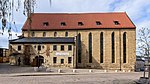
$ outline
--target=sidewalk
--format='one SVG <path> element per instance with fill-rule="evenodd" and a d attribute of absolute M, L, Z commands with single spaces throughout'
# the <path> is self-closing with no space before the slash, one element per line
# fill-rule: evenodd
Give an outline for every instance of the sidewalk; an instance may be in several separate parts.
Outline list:
<path fill-rule="evenodd" d="M 84 74 L 82 75 L 87 74 L 98 74 L 103 73 L 107 74 L 114 73 L 120 74 L 118 73 L 130 73 L 128 74 L 135 73 L 143 73 L 141 72 L 136 72 L 124 71 L 120 71 L 114 70 L 116 71 L 108 70 L 92 69 L 72 69 L 56 68 L 46 68 L 42 67 L 44 68 L 40 67 L 41 68 L 33 67 L 26 67 L 16 66 L 12 66 L 6 63 L 1 63 L 0 66 L 0 76 L 41 76 L 56 75 L 80 75 Z M 36 71 L 36 69 L 39 69 L 39 71 Z"/>
<path fill-rule="evenodd" d="M 0 74 L 0 77 L 9 77 L 24 76 L 46 76 L 61 75 L 80 75 L 95 74 L 137 74 L 135 73 L 140 74 L 141 74 L 142 76 L 143 72 L 125 72 L 119 71 L 117 72 L 109 70 L 108 71 L 104 70 L 90 69 L 51 69 L 51 71 L 47 71 L 47 72 L 42 70 L 38 72 L 37 72 L 33 70 L 33 72 L 25 72 L 19 73 L 21 72 L 17 73 L 13 73 L 5 74 Z"/>

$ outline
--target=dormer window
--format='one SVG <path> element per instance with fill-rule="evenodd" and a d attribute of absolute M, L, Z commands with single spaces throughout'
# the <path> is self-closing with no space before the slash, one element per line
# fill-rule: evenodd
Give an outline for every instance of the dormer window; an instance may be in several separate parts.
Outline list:
<path fill-rule="evenodd" d="M 101 25 L 103 24 L 99 21 L 96 21 L 96 25 Z"/>
<path fill-rule="evenodd" d="M 78 26 L 83 26 L 84 24 L 82 22 L 78 22 Z"/>
<path fill-rule="evenodd" d="M 116 25 L 120 25 L 119 21 L 114 21 L 115 26 Z"/>
<path fill-rule="evenodd" d="M 43 26 L 49 26 L 49 23 L 47 22 L 43 22 Z"/>
<path fill-rule="evenodd" d="M 66 26 L 66 23 L 65 22 L 61 22 L 61 26 Z"/>

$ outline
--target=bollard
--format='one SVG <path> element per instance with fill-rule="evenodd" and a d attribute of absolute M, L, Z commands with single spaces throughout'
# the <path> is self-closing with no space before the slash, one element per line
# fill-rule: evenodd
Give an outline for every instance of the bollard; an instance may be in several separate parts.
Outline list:
<path fill-rule="evenodd" d="M 90 68 L 89 72 L 93 72 Z"/>
<path fill-rule="evenodd" d="M 58 73 L 61 73 L 61 69 L 58 69 Z"/>
<path fill-rule="evenodd" d="M 73 73 L 77 72 L 75 71 L 77 70 L 73 69 Z"/>
<path fill-rule="evenodd" d="M 118 70 L 115 70 L 115 72 L 118 72 Z"/>
<path fill-rule="evenodd" d="M 107 70 L 104 70 L 104 72 L 107 72 Z"/>
<path fill-rule="evenodd" d="M 128 72 L 131 72 L 131 70 L 128 70 Z"/>

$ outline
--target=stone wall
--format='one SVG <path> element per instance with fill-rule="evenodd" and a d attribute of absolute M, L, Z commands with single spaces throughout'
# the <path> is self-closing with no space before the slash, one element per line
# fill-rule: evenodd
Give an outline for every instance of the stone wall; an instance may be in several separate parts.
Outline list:
<path fill-rule="evenodd" d="M 136 36 L 135 29 L 92 29 L 88 30 L 73 30 L 55 31 L 34 31 L 35 33 L 35 37 L 43 37 L 43 32 L 46 32 L 46 37 L 54 37 L 54 32 L 57 32 L 57 37 L 65 37 L 65 32 L 68 32 L 68 37 L 76 37 L 80 32 L 81 36 L 82 52 L 81 63 L 77 63 L 77 67 L 84 68 L 93 68 L 108 69 L 121 70 L 119 69 L 126 70 L 134 70 L 135 63 L 136 59 L 136 38 L 135 40 Z M 104 46 L 104 59 L 103 63 L 100 63 L 100 33 L 103 32 Z M 111 56 L 112 51 L 111 46 L 111 35 L 113 31 L 115 35 L 115 63 L 113 63 L 111 62 L 112 58 Z M 92 63 L 89 63 L 89 56 L 88 44 L 89 46 L 88 39 L 88 35 L 91 31 L 92 35 L 92 55 Z M 126 43 L 126 48 L 127 48 L 126 52 L 126 56 L 127 62 L 125 63 L 123 63 L 123 34 L 125 31 L 127 36 Z M 27 37 L 27 31 L 23 31 L 25 37 Z"/>

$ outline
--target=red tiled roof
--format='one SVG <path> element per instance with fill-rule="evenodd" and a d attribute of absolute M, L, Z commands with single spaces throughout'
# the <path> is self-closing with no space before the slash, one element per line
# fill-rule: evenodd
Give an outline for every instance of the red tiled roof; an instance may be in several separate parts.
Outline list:
<path fill-rule="evenodd" d="M 116 12 L 112 13 L 36 13 L 32 14 L 32 23 L 31 30 L 58 30 L 75 29 L 89 29 L 98 28 L 96 29 L 105 28 L 136 28 L 135 26 L 125 12 Z M 27 30 L 29 27 L 29 20 L 27 20 L 24 25 L 22 29 L 23 30 Z M 120 24 L 115 26 L 114 21 L 118 21 Z M 96 25 L 96 21 L 100 21 L 101 25 Z M 48 26 L 44 26 L 43 24 L 44 22 L 48 22 Z M 83 24 L 81 27 L 80 25 L 79 27 L 78 22 L 82 22 Z M 63 25 L 62 27 L 61 22 L 65 23 L 64 27 Z"/>

